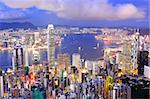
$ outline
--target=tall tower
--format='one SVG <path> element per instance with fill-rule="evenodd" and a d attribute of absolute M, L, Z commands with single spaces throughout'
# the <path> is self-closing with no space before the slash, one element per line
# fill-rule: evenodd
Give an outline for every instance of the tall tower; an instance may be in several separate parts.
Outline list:
<path fill-rule="evenodd" d="M 70 58 L 68 54 L 58 54 L 58 63 L 59 69 L 64 70 L 65 70 L 66 68 L 67 74 L 69 69 L 70 63 Z"/>
<path fill-rule="evenodd" d="M 81 59 L 80 54 L 76 53 L 72 55 L 72 66 L 76 66 L 78 68 L 82 67 L 81 66 Z"/>
<path fill-rule="evenodd" d="M 24 65 L 24 57 L 23 53 L 24 55 L 23 48 L 20 44 L 16 44 L 14 47 L 12 59 L 12 65 L 14 70 L 19 70 L 17 69 L 22 68 L 20 67 Z"/>
<path fill-rule="evenodd" d="M 4 86 L 3 79 L 2 70 L 0 68 L 0 98 L 2 98 L 4 94 Z"/>
<path fill-rule="evenodd" d="M 131 59 L 132 61 L 131 56 L 132 49 L 130 48 L 132 48 L 131 44 L 132 40 L 129 39 L 131 38 L 126 37 L 125 39 L 124 37 L 123 44 L 123 50 L 122 57 L 123 55 L 122 59 L 123 57 L 122 62 L 122 69 L 124 72 L 128 72 L 129 73 L 131 69 L 132 64 Z"/>
<path fill-rule="evenodd" d="M 54 35 L 54 26 L 51 24 L 49 24 L 47 28 L 47 35 L 48 49 L 47 48 L 48 55 L 48 59 L 49 67 L 51 67 L 55 66 L 55 48 Z"/>
<path fill-rule="evenodd" d="M 25 50 L 25 66 L 29 66 L 28 57 L 28 47 L 26 45 Z"/>
<path fill-rule="evenodd" d="M 34 44 L 39 43 L 40 35 L 40 33 L 38 32 L 34 32 Z"/>
<path fill-rule="evenodd" d="M 136 73 L 137 69 L 137 66 L 138 68 L 137 63 L 137 56 L 139 48 L 139 33 L 138 30 L 135 34 L 131 35 L 127 36 L 129 37 L 124 38 L 123 43 L 123 67 L 126 72 L 131 73 L 138 74 Z"/>
<path fill-rule="evenodd" d="M 139 48 L 139 30 L 137 30 L 137 31 L 133 36 L 133 41 L 132 54 L 132 61 L 133 63 L 132 68 L 133 70 L 137 69 L 137 59 Z"/>

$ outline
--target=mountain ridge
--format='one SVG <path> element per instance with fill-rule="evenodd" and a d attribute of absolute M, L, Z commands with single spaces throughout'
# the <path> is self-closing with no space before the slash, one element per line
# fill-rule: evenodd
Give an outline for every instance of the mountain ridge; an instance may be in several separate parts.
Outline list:
<path fill-rule="evenodd" d="M 37 29 L 37 26 L 36 26 L 29 22 L 10 22 L 12 23 L 6 22 L 0 22 L 0 30 L 11 29 L 9 28 L 16 29 L 22 29 L 20 28 L 25 29 L 29 29 L 27 28 L 33 29 Z"/>

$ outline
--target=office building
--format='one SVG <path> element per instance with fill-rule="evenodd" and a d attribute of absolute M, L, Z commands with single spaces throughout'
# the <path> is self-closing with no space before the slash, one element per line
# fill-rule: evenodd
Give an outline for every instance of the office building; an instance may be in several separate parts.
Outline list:
<path fill-rule="evenodd" d="M 25 66 L 29 66 L 28 53 L 28 47 L 26 45 L 25 50 Z"/>
<path fill-rule="evenodd" d="M 2 70 L 0 70 L 0 98 L 4 96 L 4 83 L 3 79 Z"/>
<path fill-rule="evenodd" d="M 34 39 L 35 41 L 34 42 L 35 44 L 39 43 L 40 35 L 40 33 L 38 32 L 34 32 Z"/>
<path fill-rule="evenodd" d="M 144 66 L 144 77 L 146 77 L 150 79 L 150 66 Z"/>
<path fill-rule="evenodd" d="M 116 64 L 120 65 L 118 64 L 120 64 L 120 57 L 121 51 L 117 51 L 116 54 Z"/>
<path fill-rule="evenodd" d="M 136 70 L 138 68 L 137 65 L 137 59 L 139 48 L 139 32 L 138 31 L 133 35 L 131 36 L 133 36 L 133 40 L 131 44 L 134 44 L 131 46 L 133 46 L 131 50 L 132 50 L 131 54 L 132 68 L 134 70 Z"/>
<path fill-rule="evenodd" d="M 80 54 L 76 53 L 72 55 L 72 66 L 76 66 L 78 68 L 82 67 L 81 66 L 81 59 Z"/>
<path fill-rule="evenodd" d="M 123 48 L 122 46 L 123 50 L 122 54 L 121 58 L 122 56 L 121 62 L 122 60 L 122 70 L 127 73 L 133 74 L 137 74 L 137 67 L 138 69 L 137 62 L 137 58 L 139 47 L 139 32 L 136 32 L 136 33 L 130 36 L 125 37 L 123 41 Z"/>
<path fill-rule="evenodd" d="M 19 70 L 17 69 L 21 68 L 21 66 L 24 66 L 24 55 L 23 48 L 20 44 L 16 44 L 14 47 L 12 59 L 12 62 L 13 70 Z"/>
<path fill-rule="evenodd" d="M 113 90 L 111 92 L 112 95 L 111 96 L 112 98 L 110 99 L 131 99 L 131 88 L 128 86 L 124 84 L 120 84 L 116 83 L 113 87 Z"/>
<path fill-rule="evenodd" d="M 148 58 L 149 52 L 147 51 L 139 51 L 138 54 L 137 65 L 138 63 L 138 74 L 140 75 L 144 75 L 144 66 L 149 66 L 148 62 Z"/>
<path fill-rule="evenodd" d="M 49 67 L 51 67 L 55 66 L 55 47 L 54 34 L 54 26 L 51 24 L 49 24 L 47 28 L 47 41 L 48 45 L 47 43 L 48 47 L 48 52 L 47 50 L 48 54 L 48 59 Z"/>
<path fill-rule="evenodd" d="M 85 60 L 85 68 L 86 68 L 90 71 L 91 71 L 92 74 L 95 75 L 97 74 L 100 66 L 100 62 L 98 61 L 91 61 L 87 60 L 86 62 Z"/>
<path fill-rule="evenodd" d="M 66 70 L 68 72 L 70 69 L 70 58 L 68 54 L 58 54 L 58 68 L 62 70 Z"/>

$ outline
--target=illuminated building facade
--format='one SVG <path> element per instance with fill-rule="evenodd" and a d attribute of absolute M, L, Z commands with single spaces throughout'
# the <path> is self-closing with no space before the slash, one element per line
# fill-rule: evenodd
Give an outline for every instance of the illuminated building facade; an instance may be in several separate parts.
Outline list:
<path fill-rule="evenodd" d="M 39 43 L 40 35 L 40 33 L 38 32 L 34 32 L 34 41 L 35 39 L 34 43 L 36 43 L 34 44 Z"/>
<path fill-rule="evenodd" d="M 0 97 L 3 97 L 4 95 L 4 84 L 3 81 L 4 83 L 3 79 L 2 70 L 0 70 Z"/>
<path fill-rule="evenodd" d="M 131 64 L 132 66 L 131 59 L 131 47 L 132 49 L 131 44 L 131 40 L 127 38 L 125 38 L 123 42 L 123 47 L 122 60 L 122 70 L 125 72 L 129 72 L 131 69 Z"/>
<path fill-rule="evenodd" d="M 144 77 L 146 77 L 150 79 L 150 66 L 144 66 Z"/>
<path fill-rule="evenodd" d="M 132 63 L 132 69 L 135 70 L 137 69 L 137 59 L 139 47 L 139 32 L 136 32 L 133 36 L 133 43 L 132 47 L 133 45 L 132 50 L 132 54 L 131 52 L 132 56 L 131 54 L 132 61 L 131 59 Z"/>
<path fill-rule="evenodd" d="M 25 66 L 29 66 L 28 57 L 28 49 L 26 45 L 25 50 Z"/>
<path fill-rule="evenodd" d="M 8 37 L 4 32 L 3 41 L 3 46 L 7 48 L 8 46 Z"/>
<path fill-rule="evenodd" d="M 76 53 L 72 55 L 72 66 L 76 66 L 78 68 L 82 67 L 81 66 L 81 59 L 80 54 Z"/>
<path fill-rule="evenodd" d="M 90 72 L 94 75 L 98 74 L 98 69 L 100 65 L 100 62 L 98 61 L 91 61 L 87 60 L 86 62 L 85 60 L 85 68 L 86 68 L 90 71 L 92 71 Z"/>
<path fill-rule="evenodd" d="M 70 70 L 69 66 L 70 68 L 70 58 L 68 54 L 58 54 L 58 65 L 59 69 L 64 70 L 66 70 L 68 73 L 68 70 Z"/>
<path fill-rule="evenodd" d="M 128 86 L 124 84 L 120 84 L 116 83 L 113 87 L 112 93 L 111 97 L 112 95 L 112 99 L 131 99 L 131 88 Z"/>
<path fill-rule="evenodd" d="M 51 24 L 49 24 L 47 28 L 47 38 L 48 48 L 48 52 L 47 50 L 48 54 L 48 62 L 50 67 L 56 66 L 55 65 L 55 48 L 54 35 L 54 26 Z"/>
<path fill-rule="evenodd" d="M 138 74 L 140 75 L 144 75 L 144 66 L 149 66 L 148 62 L 148 58 L 149 52 L 147 51 L 139 51 L 138 56 L 137 65 L 138 63 Z"/>
<path fill-rule="evenodd" d="M 136 32 L 136 33 L 132 35 L 125 38 L 124 38 L 123 42 L 123 46 L 122 59 L 122 67 L 123 71 L 130 73 L 138 74 L 137 73 L 137 71 L 136 73 L 138 67 L 137 64 L 137 57 L 139 49 L 139 32 Z"/>
<path fill-rule="evenodd" d="M 20 66 L 23 66 L 24 64 L 24 55 L 23 48 L 20 44 L 16 44 L 14 48 L 13 53 L 12 60 L 13 70 L 17 70 L 22 67 Z"/>

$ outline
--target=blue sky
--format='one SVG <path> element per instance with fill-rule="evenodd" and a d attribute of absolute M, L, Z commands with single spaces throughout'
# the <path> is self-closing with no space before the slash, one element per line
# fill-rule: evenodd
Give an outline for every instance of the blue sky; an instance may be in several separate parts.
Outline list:
<path fill-rule="evenodd" d="M 82 26 L 132 26 L 149 27 L 149 21 L 148 23 L 149 13 L 149 9 L 148 11 L 149 5 L 149 0 L 0 0 L 0 22 L 22 22 L 27 21 L 39 26 L 46 25 L 50 23 L 57 25 L 61 25 Z"/>

